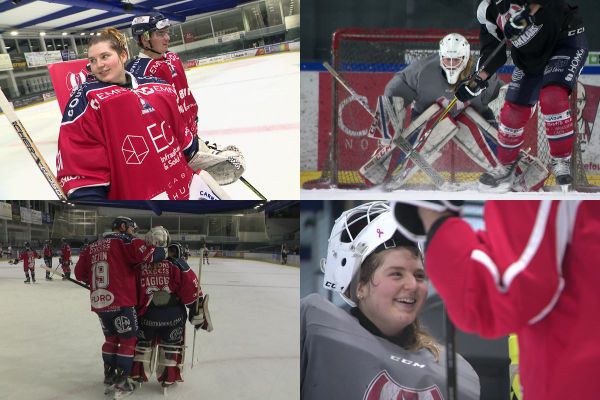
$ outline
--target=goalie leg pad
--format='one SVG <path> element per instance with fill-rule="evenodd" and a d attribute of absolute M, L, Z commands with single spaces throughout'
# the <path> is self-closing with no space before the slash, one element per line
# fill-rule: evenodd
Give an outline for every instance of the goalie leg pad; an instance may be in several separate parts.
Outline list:
<path fill-rule="evenodd" d="M 139 341 L 135 347 L 135 352 L 132 370 L 130 377 L 139 382 L 147 382 L 149 377 L 153 372 L 151 368 L 153 357 L 156 353 L 155 351 L 156 347 L 149 341 Z"/>
<path fill-rule="evenodd" d="M 178 382 L 183 382 L 181 375 L 181 371 L 183 367 L 183 363 L 185 350 L 183 343 L 175 344 L 162 343 L 158 345 L 158 353 L 157 368 L 156 372 L 159 382 L 161 382 L 163 386 L 168 386 Z"/>
<path fill-rule="evenodd" d="M 548 177 L 550 173 L 544 164 L 539 159 L 528 154 L 521 156 L 516 168 L 516 177 L 512 184 L 511 190 L 518 192 L 524 192 L 537 191 L 541 189 L 545 181 Z"/>
<path fill-rule="evenodd" d="M 541 89 L 540 98 L 540 105 L 543 116 L 546 133 L 547 138 L 549 142 L 551 156 L 557 158 L 563 158 L 568 157 L 572 154 L 573 142 L 575 138 L 573 120 L 569 106 L 569 89 L 561 86 L 550 85 Z"/>
<path fill-rule="evenodd" d="M 532 106 L 525 106 L 506 101 L 500 112 L 500 121 L 498 131 L 498 138 L 499 144 L 497 157 L 501 164 L 506 165 L 512 164 L 516 159 L 518 155 L 518 151 L 523 143 L 524 127 L 531 116 L 532 110 Z"/>

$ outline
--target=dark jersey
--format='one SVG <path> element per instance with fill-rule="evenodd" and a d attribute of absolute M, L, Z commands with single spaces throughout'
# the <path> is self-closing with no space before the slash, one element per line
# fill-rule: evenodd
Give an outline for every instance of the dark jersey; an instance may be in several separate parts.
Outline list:
<path fill-rule="evenodd" d="M 428 350 L 409 351 L 383 338 L 376 336 L 363 327 L 354 316 L 316 294 L 312 294 L 301 300 L 300 317 L 301 341 L 301 400 L 358 399 L 373 399 L 386 400 L 409 399 L 430 399 L 441 400 L 446 399 L 445 353 L 442 349 L 439 362 L 435 360 L 434 355 Z M 457 355 L 459 400 L 472 400 L 479 399 L 480 386 L 478 378 L 474 370 L 461 356 Z"/>
<path fill-rule="evenodd" d="M 522 35 L 511 41 L 511 55 L 515 65 L 526 73 L 541 74 L 552 55 L 559 40 L 568 36 L 570 31 L 574 33 L 584 25 L 576 13 L 577 7 L 572 6 L 561 0 L 536 0 L 535 3 L 541 5 L 540 9 L 535 13 L 535 23 L 526 29 Z M 491 54 L 504 38 L 503 27 L 511 16 L 522 9 L 526 4 L 534 1 L 516 0 L 481 0 L 477 10 L 477 18 L 481 26 L 480 35 L 482 62 L 488 59 Z M 506 63 L 506 51 L 500 51 L 485 69 L 487 73 L 492 73 Z"/>

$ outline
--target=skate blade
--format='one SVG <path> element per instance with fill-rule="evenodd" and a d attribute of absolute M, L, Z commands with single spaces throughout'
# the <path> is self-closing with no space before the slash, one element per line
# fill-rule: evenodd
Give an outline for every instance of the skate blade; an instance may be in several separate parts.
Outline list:
<path fill-rule="evenodd" d="M 115 390 L 115 389 L 114 385 L 105 385 L 104 394 L 105 395 L 112 395 Z"/>
<path fill-rule="evenodd" d="M 115 391 L 114 395 L 113 400 L 118 400 L 129 397 L 130 396 L 135 392 L 133 391 L 129 391 L 125 392 Z"/>

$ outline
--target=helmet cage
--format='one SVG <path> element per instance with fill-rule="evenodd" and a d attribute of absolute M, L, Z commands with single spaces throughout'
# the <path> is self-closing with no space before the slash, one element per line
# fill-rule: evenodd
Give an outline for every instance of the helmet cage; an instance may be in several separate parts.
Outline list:
<path fill-rule="evenodd" d="M 452 33 L 445 36 L 440 42 L 439 54 L 441 67 L 444 71 L 449 84 L 455 84 L 460 76 L 461 72 L 466 68 L 470 57 L 470 45 L 464 36 L 456 33 Z"/>
<path fill-rule="evenodd" d="M 397 231 L 397 225 L 388 202 L 377 201 L 364 204 L 344 212 L 335 222 L 328 243 L 327 259 L 321 260 L 321 267 L 325 275 L 323 284 L 324 288 L 338 292 L 349 305 L 355 306 L 354 302 L 348 297 L 347 289 L 366 258 L 377 250 L 381 251 L 385 249 L 394 248 L 406 243 L 415 244 L 402 237 Z"/>

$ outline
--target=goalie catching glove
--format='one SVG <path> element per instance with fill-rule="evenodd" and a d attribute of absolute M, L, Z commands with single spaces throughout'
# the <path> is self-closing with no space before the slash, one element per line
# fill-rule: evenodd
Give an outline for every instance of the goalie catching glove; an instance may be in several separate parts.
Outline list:
<path fill-rule="evenodd" d="M 210 174 L 218 184 L 223 185 L 231 184 L 240 178 L 245 170 L 245 160 L 243 155 L 239 149 L 235 146 L 231 145 L 221 148 L 214 144 L 208 146 L 199 140 L 199 150 L 191 159 L 188 163 L 191 168 L 195 171 L 204 170 Z"/>

